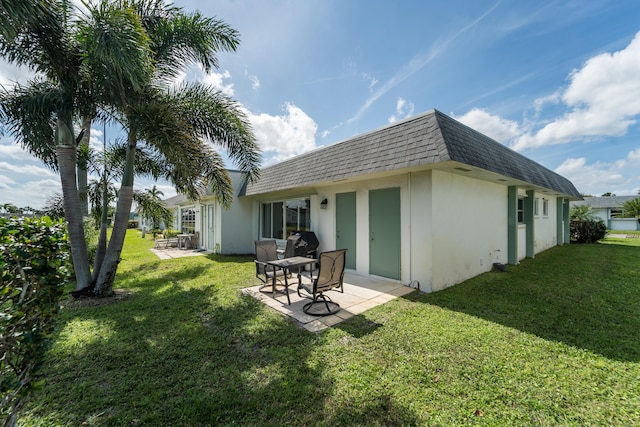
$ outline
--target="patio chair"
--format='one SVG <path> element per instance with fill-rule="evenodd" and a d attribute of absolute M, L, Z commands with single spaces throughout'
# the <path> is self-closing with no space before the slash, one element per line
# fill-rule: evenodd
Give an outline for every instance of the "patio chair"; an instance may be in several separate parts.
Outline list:
<path fill-rule="evenodd" d="M 255 249 L 256 257 L 255 261 L 256 269 L 256 277 L 261 280 L 264 284 L 260 289 L 268 285 L 273 283 L 273 278 L 282 276 L 285 274 L 285 270 L 279 267 L 268 265 L 267 262 L 279 259 L 278 258 L 277 253 L 277 245 L 275 240 L 255 240 Z"/>
<path fill-rule="evenodd" d="M 309 282 L 303 282 L 301 286 L 309 295 L 312 301 L 303 306 L 303 311 L 308 314 L 319 316 L 325 316 L 337 313 L 340 309 L 339 304 L 334 302 L 327 296 L 324 293 L 329 290 L 337 288 L 343 293 L 343 283 L 347 248 L 333 251 L 322 252 L 319 257 L 319 268 L 317 278 L 313 279 Z M 298 288 L 298 295 L 302 297 Z"/>
<path fill-rule="evenodd" d="M 199 249 L 199 232 L 197 231 L 196 230 L 186 243 L 186 247 L 189 249 Z"/>

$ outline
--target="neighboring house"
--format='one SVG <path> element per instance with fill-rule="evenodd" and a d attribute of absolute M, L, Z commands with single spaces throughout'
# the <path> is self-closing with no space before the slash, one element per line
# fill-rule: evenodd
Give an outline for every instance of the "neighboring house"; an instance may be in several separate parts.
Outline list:
<path fill-rule="evenodd" d="M 319 251 L 347 247 L 347 268 L 359 274 L 384 277 L 404 283 L 419 282 L 421 290 L 428 292 L 440 290 L 490 270 L 494 262 L 515 264 L 553 246 L 569 243 L 569 201 L 582 198 L 569 180 L 436 110 L 423 114 L 296 157 L 261 170 L 260 180 L 244 185 L 234 179 L 239 196 L 226 216 L 212 200 L 213 212 L 212 242 L 219 244 L 221 253 L 252 253 L 254 239 L 273 238 L 282 241 L 294 230 L 313 230 L 320 241 Z M 177 204 L 180 211 L 195 210 L 195 230 L 209 230 L 209 202 L 192 203 L 184 201 Z"/>
<path fill-rule="evenodd" d="M 602 220 L 609 230 L 640 230 L 638 219 L 634 218 L 622 218 L 623 212 L 622 205 L 626 202 L 640 197 L 640 196 L 615 196 L 593 197 L 586 197 L 580 201 L 572 201 L 570 207 L 584 205 L 591 207 L 593 215 L 598 219 Z"/>
<path fill-rule="evenodd" d="M 244 185 L 244 177 L 241 172 L 230 170 L 228 172 L 232 182 L 235 197 L 232 206 L 228 209 L 223 208 L 210 192 L 198 201 L 191 201 L 185 196 L 180 194 L 164 200 L 165 205 L 174 212 L 174 223 L 169 227 L 185 233 L 191 233 L 198 232 L 199 248 L 208 251 L 224 254 L 249 254 L 254 252 L 253 238 L 251 231 L 251 206 L 250 201 L 236 198 Z"/>

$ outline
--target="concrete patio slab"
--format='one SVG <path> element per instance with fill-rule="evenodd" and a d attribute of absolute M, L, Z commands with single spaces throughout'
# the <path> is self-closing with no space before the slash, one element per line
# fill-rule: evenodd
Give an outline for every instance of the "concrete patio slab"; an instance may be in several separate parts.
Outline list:
<path fill-rule="evenodd" d="M 296 293 L 297 281 L 295 277 L 290 280 L 289 293 L 292 305 L 287 305 L 287 298 L 283 291 L 284 286 L 277 286 L 278 290 L 274 296 L 271 291 L 271 286 L 264 287 L 261 291 L 259 286 L 242 289 L 242 293 L 253 297 L 285 315 L 290 317 L 303 327 L 311 332 L 317 332 L 339 323 L 372 308 L 414 291 L 415 289 L 393 281 L 357 275 L 346 271 L 344 282 L 344 293 L 333 290 L 326 293 L 332 300 L 340 305 L 340 311 L 333 315 L 322 317 L 309 315 L 303 312 L 303 305 L 310 301 L 302 291 L 302 298 Z M 310 280 L 303 276 L 303 280 Z"/>
<path fill-rule="evenodd" d="M 190 249 L 168 248 L 159 249 L 157 248 L 152 248 L 149 250 L 161 259 L 168 259 L 185 257 L 192 256 L 202 256 L 207 253 L 196 250 Z"/>

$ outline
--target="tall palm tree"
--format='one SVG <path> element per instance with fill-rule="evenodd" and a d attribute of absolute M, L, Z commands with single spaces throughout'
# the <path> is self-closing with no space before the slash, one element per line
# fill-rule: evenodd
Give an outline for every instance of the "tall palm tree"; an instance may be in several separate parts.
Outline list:
<path fill-rule="evenodd" d="M 18 85 L 0 95 L 0 108 L 10 131 L 25 148 L 60 173 L 65 215 L 68 225 L 72 256 L 78 289 L 89 286 L 91 282 L 76 176 L 78 136 L 74 135 L 72 122 L 77 113 L 78 106 L 92 104 L 95 100 L 86 98 L 87 91 L 83 90 L 89 81 L 96 89 L 93 93 L 104 106 L 112 106 L 124 97 L 125 92 L 145 85 L 144 81 L 149 80 L 150 61 L 148 40 L 137 16 L 129 11 L 109 6 L 107 2 L 91 9 L 88 15 L 78 14 L 68 1 L 46 1 L 26 0 L 26 4 L 36 3 L 42 11 L 21 22 L 18 14 L 3 21 L 10 26 L 0 34 L 0 54 L 13 63 L 29 67 L 37 73 L 37 77 L 26 85 Z"/>
<path fill-rule="evenodd" d="M 142 90 L 132 91 L 117 113 L 127 132 L 124 166 L 113 230 L 104 261 L 98 274 L 94 294 L 101 295 L 110 293 L 124 241 L 133 195 L 136 156 L 153 161 L 140 163 L 154 165 L 147 171 L 155 178 L 163 178 L 172 182 L 178 191 L 198 200 L 210 187 L 223 204 L 228 205 L 232 202 L 232 189 L 230 180 L 221 157 L 214 149 L 212 143 L 227 150 L 230 157 L 251 180 L 257 177 L 260 159 L 259 152 L 247 118 L 238 104 L 211 87 L 196 84 L 173 87 L 167 84 L 182 70 L 194 62 L 198 62 L 207 70 L 217 66 L 217 52 L 221 50 L 234 51 L 239 42 L 237 32 L 221 21 L 204 17 L 198 13 L 186 14 L 181 9 L 157 0 L 143 0 L 133 3 L 151 41 L 154 81 Z"/>

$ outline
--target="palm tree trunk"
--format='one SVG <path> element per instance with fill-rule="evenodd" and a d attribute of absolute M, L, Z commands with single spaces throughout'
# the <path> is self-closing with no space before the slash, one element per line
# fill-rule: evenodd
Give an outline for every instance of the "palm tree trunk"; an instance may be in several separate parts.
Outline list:
<path fill-rule="evenodd" d="M 107 249 L 104 260 L 100 269 L 94 292 L 97 296 L 107 296 L 112 294 L 113 285 L 125 238 L 129 219 L 133 196 L 134 170 L 136 147 L 135 131 L 130 130 L 128 138 L 128 142 L 124 172 L 118 198 L 115 217 L 111 237 Z"/>
<path fill-rule="evenodd" d="M 73 263 L 76 279 L 76 291 L 83 289 L 91 284 L 91 277 L 86 243 L 84 235 L 83 220 L 76 182 L 76 169 L 77 153 L 71 128 L 67 123 L 58 118 L 57 123 L 57 140 L 56 155 L 59 167 L 64 203 L 65 218 L 67 222 Z"/>
<path fill-rule="evenodd" d="M 83 161 L 78 163 L 77 170 L 78 188 L 81 206 L 81 210 L 84 217 L 89 214 L 88 191 L 87 192 L 88 180 L 87 163 Z M 80 143 L 80 150 L 88 150 L 89 144 L 92 119 L 91 117 L 85 116 L 83 119 L 83 125 L 84 133 Z"/>
<path fill-rule="evenodd" d="M 108 209 L 109 197 L 107 192 L 108 190 L 108 186 L 106 170 L 106 165 L 103 175 L 103 191 L 100 231 L 98 243 L 94 262 L 94 266 L 92 280 L 95 284 L 99 275 L 105 257 L 106 251 L 108 220 Z"/>

